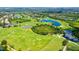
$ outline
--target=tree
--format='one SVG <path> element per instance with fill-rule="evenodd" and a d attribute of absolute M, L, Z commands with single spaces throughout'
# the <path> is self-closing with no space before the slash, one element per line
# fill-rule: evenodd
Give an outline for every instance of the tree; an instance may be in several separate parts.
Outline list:
<path fill-rule="evenodd" d="M 69 40 L 64 40 L 62 43 L 63 46 L 67 45 L 68 41 Z"/>
<path fill-rule="evenodd" d="M 62 44 L 64 47 L 63 46 L 63 51 L 66 51 L 67 49 L 68 40 L 64 40 L 62 43 Z"/>
<path fill-rule="evenodd" d="M 1 43 L 1 45 L 7 45 L 7 40 L 2 40 Z"/>
<path fill-rule="evenodd" d="M 3 51 L 7 51 L 8 50 L 7 47 L 7 41 L 6 40 L 2 40 L 1 43 L 3 50 Z"/>

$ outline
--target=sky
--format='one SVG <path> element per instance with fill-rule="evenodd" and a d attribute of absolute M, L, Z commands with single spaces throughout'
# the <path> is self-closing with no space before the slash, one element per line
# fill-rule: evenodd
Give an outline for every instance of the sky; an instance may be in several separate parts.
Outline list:
<path fill-rule="evenodd" d="M 0 0 L 0 7 L 79 7 L 79 0 Z"/>

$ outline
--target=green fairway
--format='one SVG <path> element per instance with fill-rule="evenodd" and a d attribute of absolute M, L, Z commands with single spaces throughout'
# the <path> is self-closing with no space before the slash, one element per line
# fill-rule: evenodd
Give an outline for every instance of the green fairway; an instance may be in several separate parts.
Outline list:
<path fill-rule="evenodd" d="M 5 39 L 9 42 L 7 43 L 13 46 L 15 46 L 13 47 L 17 50 L 21 49 L 22 50 L 58 50 L 62 47 L 62 43 L 60 43 L 64 40 L 63 39 L 58 37 L 55 35 L 49 35 L 43 36 L 45 35 L 39 35 L 35 33 L 30 29 L 24 29 L 17 27 L 13 28 L 14 27 L 8 28 L 2 29 L 4 28 L 0 29 L 0 41 L 4 39 Z"/>

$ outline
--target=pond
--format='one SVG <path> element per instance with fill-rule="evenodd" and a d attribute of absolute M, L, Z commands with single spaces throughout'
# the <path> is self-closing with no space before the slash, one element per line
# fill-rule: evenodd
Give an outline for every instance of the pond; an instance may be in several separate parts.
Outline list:
<path fill-rule="evenodd" d="M 73 34 L 72 30 L 64 30 L 64 34 L 65 33 L 63 37 L 74 42 L 79 42 L 79 39 L 74 37 Z"/>
<path fill-rule="evenodd" d="M 52 24 L 52 25 L 56 26 L 60 26 L 61 24 L 61 23 L 53 19 L 44 19 L 40 21 L 43 22 L 51 22 Z"/>

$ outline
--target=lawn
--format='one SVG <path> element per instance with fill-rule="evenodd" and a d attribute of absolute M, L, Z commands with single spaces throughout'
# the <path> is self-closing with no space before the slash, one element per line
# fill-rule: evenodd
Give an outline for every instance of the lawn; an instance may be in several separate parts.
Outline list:
<path fill-rule="evenodd" d="M 0 28 L 0 41 L 4 40 L 5 39 L 9 42 L 7 43 L 13 47 L 15 48 L 13 49 L 25 51 L 26 50 L 35 51 L 39 51 L 41 50 L 44 51 L 42 50 L 46 51 L 44 50 L 51 51 L 57 51 L 63 48 L 62 43 L 65 38 L 64 38 L 58 34 L 49 35 L 51 34 L 46 35 L 42 35 L 34 33 L 30 28 L 28 29 L 22 28 L 22 26 L 27 26 L 25 25 L 34 26 L 37 24 L 47 24 L 45 21 L 44 23 L 31 21 L 32 22 L 26 22 L 20 23 L 19 22 L 18 27 L 3 28 Z M 67 22 L 57 20 L 57 21 L 61 22 L 61 28 L 63 29 L 67 29 L 71 27 L 66 23 Z M 72 43 L 69 43 L 69 46 L 72 46 Z"/>
<path fill-rule="evenodd" d="M 20 50 L 18 49 L 23 50 L 58 50 L 62 48 L 62 43 L 63 39 L 58 37 L 59 36 L 53 35 L 47 35 L 43 36 L 45 35 L 40 35 L 35 33 L 30 29 L 24 29 L 20 27 L 12 27 L 8 28 L 1 28 L 0 31 L 0 41 L 4 39 L 6 39 L 7 40 L 9 45 L 12 45 L 16 50 Z"/>

